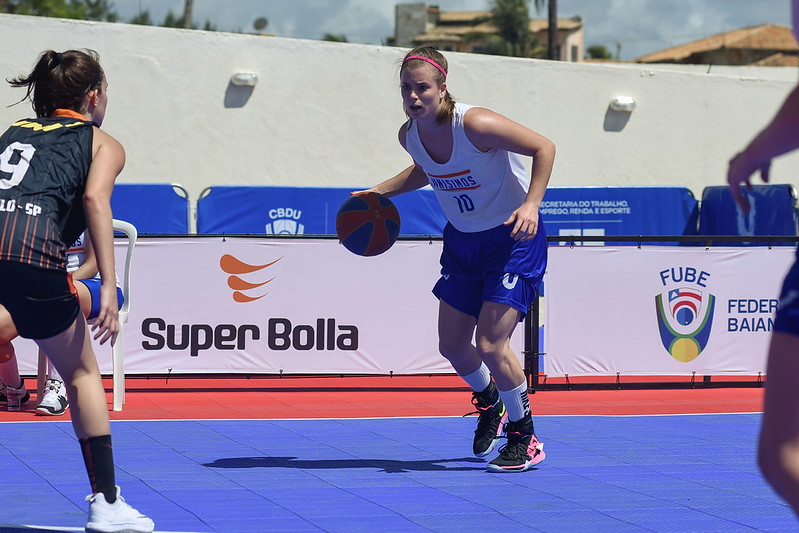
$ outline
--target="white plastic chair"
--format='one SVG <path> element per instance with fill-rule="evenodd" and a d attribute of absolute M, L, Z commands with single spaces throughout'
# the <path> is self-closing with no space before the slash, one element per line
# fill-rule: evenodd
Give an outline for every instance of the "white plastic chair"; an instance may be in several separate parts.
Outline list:
<path fill-rule="evenodd" d="M 135 227 L 129 223 L 121 220 L 113 219 L 113 227 L 115 231 L 125 234 L 128 240 L 122 286 L 122 292 L 125 300 L 119 311 L 119 332 L 115 343 L 112 349 L 113 377 L 113 411 L 121 411 L 125 400 L 124 348 L 124 341 L 123 328 L 128 319 L 130 304 L 130 273 L 132 256 L 138 235 Z M 43 351 L 39 349 L 38 364 L 38 380 L 37 385 L 38 391 L 37 402 L 43 397 L 46 381 L 47 362 L 46 355 Z"/>

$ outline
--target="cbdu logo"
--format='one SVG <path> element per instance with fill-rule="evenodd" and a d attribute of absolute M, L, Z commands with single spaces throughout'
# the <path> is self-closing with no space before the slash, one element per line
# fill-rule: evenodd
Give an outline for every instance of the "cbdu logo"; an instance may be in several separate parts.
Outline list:
<path fill-rule="evenodd" d="M 659 272 L 663 286 L 670 286 L 667 290 L 655 297 L 657 318 L 661 340 L 665 348 L 675 360 L 686 363 L 695 360 L 707 345 L 712 327 L 715 297 L 706 290 L 710 274 L 692 267 L 676 267 Z"/>
<path fill-rule="evenodd" d="M 282 235 L 287 234 L 304 234 L 304 225 L 298 222 L 302 214 L 301 210 L 292 208 L 276 208 L 269 210 L 268 214 L 273 222 L 265 224 L 265 233 Z"/>

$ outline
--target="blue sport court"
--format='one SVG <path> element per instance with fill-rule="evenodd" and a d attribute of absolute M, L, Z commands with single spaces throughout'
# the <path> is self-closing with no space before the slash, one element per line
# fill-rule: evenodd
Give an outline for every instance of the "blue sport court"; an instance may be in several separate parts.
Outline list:
<path fill-rule="evenodd" d="M 647 391 L 543 391 L 530 396 L 534 410 L 575 414 L 537 414 L 536 431 L 548 456 L 535 470 L 519 474 L 492 474 L 485 471 L 485 460 L 470 456 L 475 417 L 439 416 L 440 409 L 427 408 L 437 416 L 407 416 L 427 402 L 464 413 L 470 410 L 468 391 L 456 386 L 417 386 L 394 378 L 388 388 L 351 386 L 352 378 L 343 379 L 347 385 L 316 388 L 313 383 L 282 390 L 284 380 L 263 380 L 247 389 L 200 387 L 186 389 L 130 383 L 125 411 L 111 415 L 118 484 L 129 503 L 154 519 L 157 531 L 204 532 L 395 532 L 526 531 L 693 532 L 798 531 L 799 524 L 789 507 L 775 495 L 756 469 L 755 450 L 761 415 L 757 412 L 711 413 L 706 410 L 737 406 L 743 395 L 751 398 L 750 407 L 758 403 L 762 390 Z M 88 482 L 69 420 L 33 416 L 31 412 L 0 413 L 0 462 L 3 466 L 3 482 L 0 486 L 0 531 L 82 531 L 85 522 Z M 243 406 L 260 402 L 281 408 L 282 417 L 206 419 L 174 414 L 173 419 L 145 419 L 152 403 L 180 405 L 186 414 L 206 404 L 208 412 L 238 415 Z M 582 414 L 588 410 L 616 413 L 662 401 L 677 411 L 695 411 L 699 414 L 621 415 Z M 299 411 L 304 418 L 291 418 L 287 405 L 302 399 L 326 414 L 313 418 L 308 407 Z M 341 398 L 380 414 L 383 407 L 396 410 L 399 416 L 364 417 Z M 341 417 L 330 416 L 337 406 Z M 223 405 L 221 398 L 237 397 Z"/>

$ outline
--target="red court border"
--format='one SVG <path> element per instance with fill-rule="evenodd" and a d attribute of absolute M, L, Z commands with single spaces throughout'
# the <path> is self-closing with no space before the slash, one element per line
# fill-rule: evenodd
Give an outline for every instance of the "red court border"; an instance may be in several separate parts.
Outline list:
<path fill-rule="evenodd" d="M 460 416 L 472 411 L 471 396 L 463 381 L 455 375 L 411 376 L 325 376 L 321 377 L 231 376 L 219 377 L 155 377 L 129 376 L 126 381 L 126 402 L 122 411 L 109 413 L 112 420 L 194 419 L 277 419 Z M 762 413 L 763 387 L 678 388 L 627 390 L 620 390 L 545 390 L 536 392 L 530 396 L 534 416 L 555 415 L 643 415 L 734 413 Z M 20 412 L 0 411 L 0 422 L 69 420 L 69 414 L 57 417 L 35 415 L 35 392 Z M 110 410 L 112 382 L 110 378 L 104 378 Z M 35 378 L 26 378 L 26 386 L 35 391 Z"/>

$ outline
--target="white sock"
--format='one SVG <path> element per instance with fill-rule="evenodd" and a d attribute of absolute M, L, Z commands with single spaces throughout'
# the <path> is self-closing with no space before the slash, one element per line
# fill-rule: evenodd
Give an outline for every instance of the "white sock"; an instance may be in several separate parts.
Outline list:
<path fill-rule="evenodd" d="M 488 387 L 491 381 L 491 376 L 488 367 L 481 361 L 481 365 L 473 372 L 467 375 L 461 375 L 462 379 L 476 392 L 482 392 Z"/>
<path fill-rule="evenodd" d="M 51 362 L 48 357 L 47 362 L 47 366 L 48 370 L 47 375 L 47 379 L 51 380 L 55 380 L 59 381 L 63 383 L 63 380 L 52 362 Z"/>
<path fill-rule="evenodd" d="M 503 391 L 499 390 L 499 395 L 503 402 L 507 410 L 509 420 L 515 422 L 521 420 L 531 413 L 528 394 L 528 385 L 524 381 L 520 386 L 508 391 Z"/>

